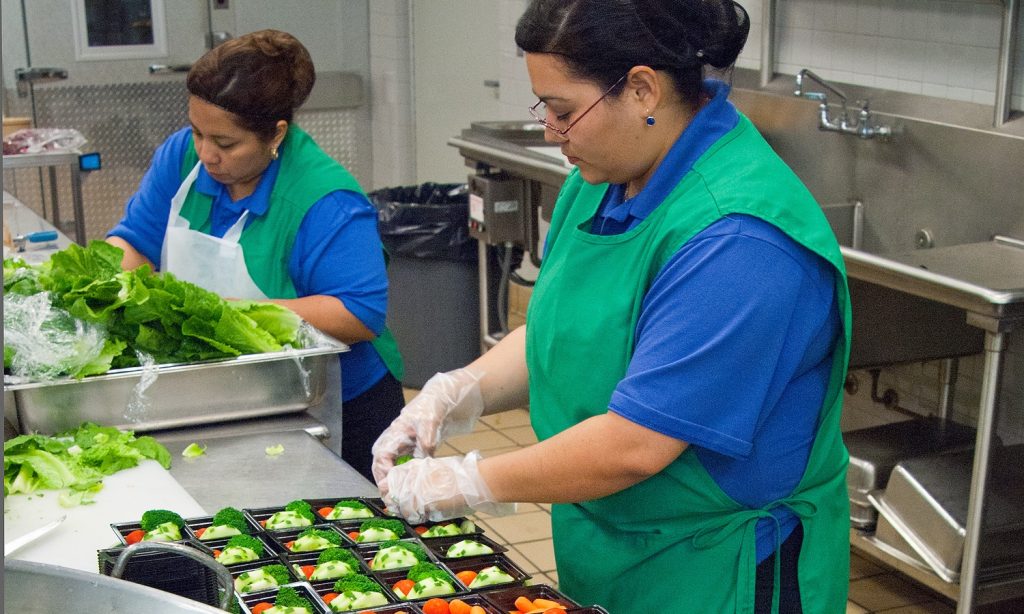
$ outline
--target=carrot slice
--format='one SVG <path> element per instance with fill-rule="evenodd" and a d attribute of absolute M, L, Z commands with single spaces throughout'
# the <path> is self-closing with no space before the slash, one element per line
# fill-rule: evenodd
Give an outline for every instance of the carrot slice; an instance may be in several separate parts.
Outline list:
<path fill-rule="evenodd" d="M 467 603 L 460 599 L 452 599 L 449 603 L 449 608 L 450 614 L 470 614 L 471 608 Z"/>
<path fill-rule="evenodd" d="M 533 599 L 533 604 L 535 608 L 549 609 L 550 608 L 560 608 L 564 610 L 565 606 L 555 601 L 541 598 Z"/>

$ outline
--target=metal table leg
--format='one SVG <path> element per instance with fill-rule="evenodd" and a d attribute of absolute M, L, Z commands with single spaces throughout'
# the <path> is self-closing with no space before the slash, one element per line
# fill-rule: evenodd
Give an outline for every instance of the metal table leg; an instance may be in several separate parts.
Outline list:
<path fill-rule="evenodd" d="M 957 606 L 957 613 L 967 613 L 973 610 L 977 585 L 977 575 L 979 564 L 979 547 L 981 538 L 984 513 L 984 498 L 987 488 L 992 437 L 995 429 L 995 413 L 998 406 L 1001 370 L 1005 347 L 1005 331 L 985 330 L 985 358 L 982 376 L 981 398 L 978 419 L 976 444 L 966 524 L 966 532 L 960 580 L 960 593 Z"/>
<path fill-rule="evenodd" d="M 70 168 L 72 200 L 75 223 L 75 239 L 78 244 L 84 246 L 86 245 L 86 237 L 85 218 L 82 194 L 82 190 L 81 171 L 77 168 Z"/>

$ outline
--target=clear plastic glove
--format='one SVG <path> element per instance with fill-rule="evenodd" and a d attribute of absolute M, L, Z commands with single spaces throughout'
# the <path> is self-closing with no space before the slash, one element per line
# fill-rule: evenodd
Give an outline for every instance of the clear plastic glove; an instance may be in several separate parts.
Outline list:
<path fill-rule="evenodd" d="M 451 457 L 415 459 L 393 468 L 381 484 L 382 497 L 389 510 L 405 518 L 411 523 L 434 522 L 467 515 L 476 511 L 497 515 L 514 514 L 517 504 L 496 502 L 489 488 L 479 472 L 478 465 L 480 457 L 479 451 L 473 451 L 463 457 L 455 456 Z"/>
<path fill-rule="evenodd" d="M 378 438 L 372 448 L 373 457 L 372 472 L 378 485 L 394 466 L 396 457 L 408 454 L 421 458 L 432 456 L 438 445 L 453 435 L 470 433 L 485 408 L 478 380 L 484 375 L 463 368 L 444 373 L 437 373 L 425 383 L 420 393 L 402 409 L 401 413 Z"/>

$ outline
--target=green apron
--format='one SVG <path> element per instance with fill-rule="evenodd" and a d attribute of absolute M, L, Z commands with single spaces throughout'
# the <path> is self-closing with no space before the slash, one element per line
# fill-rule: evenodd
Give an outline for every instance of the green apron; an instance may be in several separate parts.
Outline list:
<path fill-rule="evenodd" d="M 323 197 L 334 191 L 343 190 L 365 195 L 354 177 L 343 167 L 327 155 L 308 134 L 293 124 L 289 129 L 281 148 L 281 162 L 266 213 L 252 218 L 247 224 L 239 240 L 248 270 L 255 283 L 267 297 L 287 299 L 296 298 L 296 290 L 288 272 L 288 256 L 291 252 L 297 232 L 308 210 Z M 209 234 L 211 229 L 212 197 L 198 192 L 193 185 L 180 213 L 189 222 L 192 229 Z M 390 372 L 400 381 L 403 375 L 404 366 L 392 333 L 386 328 L 371 342 Z M 181 165 L 182 179 L 186 177 L 199 160 L 191 141 Z"/>
<path fill-rule="evenodd" d="M 749 509 L 735 502 L 718 487 L 690 449 L 656 475 L 625 490 L 598 500 L 552 506 L 552 520 L 560 588 L 578 601 L 604 605 L 613 614 L 637 612 L 753 612 L 756 562 L 755 524 L 775 506 L 787 506 L 800 517 L 805 533 L 798 567 L 803 612 L 845 612 L 849 562 L 848 505 L 845 480 L 848 455 L 842 441 L 839 421 L 850 336 L 850 305 L 844 266 L 836 240 L 821 210 L 803 184 L 773 152 L 747 118 L 741 115 L 737 126 L 712 145 L 650 216 L 624 234 L 603 236 L 588 232 L 608 185 L 588 185 L 575 170 L 563 186 L 555 208 L 543 264 L 528 308 L 526 350 L 529 370 L 531 417 L 537 435 L 542 441 L 592 416 L 606 413 L 614 387 L 624 377 L 636 343 L 635 332 L 643 300 L 655 276 L 670 257 L 695 234 L 729 213 L 752 215 L 768 221 L 833 265 L 845 334 L 835 349 L 830 380 L 806 472 L 791 496 L 760 509 Z M 778 604 L 778 566 L 773 604 Z"/>

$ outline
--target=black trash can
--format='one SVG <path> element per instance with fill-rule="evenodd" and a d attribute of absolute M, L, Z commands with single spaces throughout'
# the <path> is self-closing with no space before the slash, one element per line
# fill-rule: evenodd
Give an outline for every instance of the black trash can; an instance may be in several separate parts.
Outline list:
<path fill-rule="evenodd" d="M 396 339 L 405 363 L 404 386 L 419 389 L 432 375 L 464 366 L 480 356 L 478 249 L 476 240 L 468 234 L 468 193 L 464 184 L 425 183 L 417 186 L 386 188 L 368 194 L 378 211 L 378 225 L 382 241 L 388 254 L 389 300 L 387 323 Z"/>

